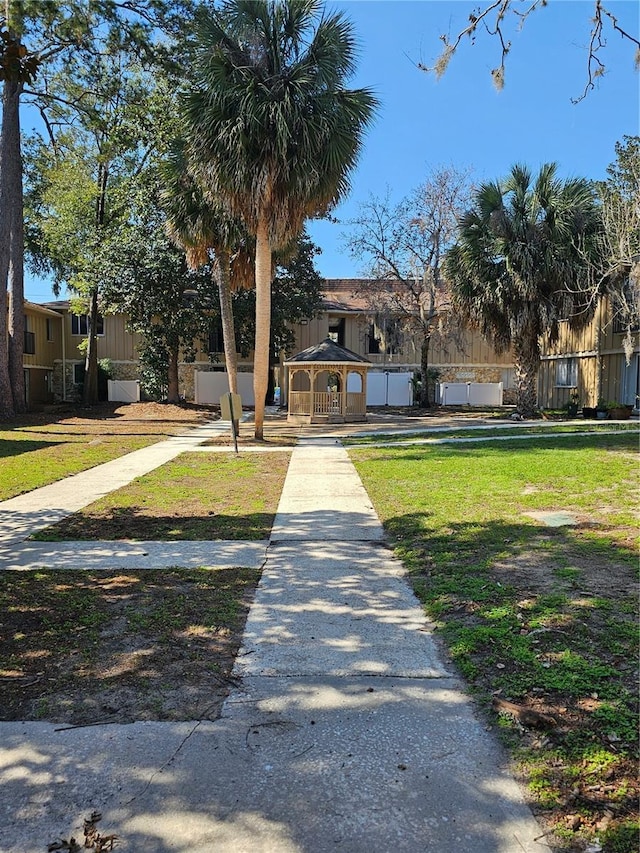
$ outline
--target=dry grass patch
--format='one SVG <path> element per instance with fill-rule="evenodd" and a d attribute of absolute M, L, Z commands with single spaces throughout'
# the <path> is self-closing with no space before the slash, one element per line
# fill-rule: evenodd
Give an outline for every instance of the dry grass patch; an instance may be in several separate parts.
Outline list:
<path fill-rule="evenodd" d="M 243 568 L 117 572 L 69 571 L 33 571 L 0 574 L 0 682 L 3 698 L 0 710 L 0 720 L 45 720 L 76 725 L 99 722 L 130 722 L 136 720 L 170 720 L 215 719 L 231 685 L 231 672 L 249 607 L 260 571 Z"/>

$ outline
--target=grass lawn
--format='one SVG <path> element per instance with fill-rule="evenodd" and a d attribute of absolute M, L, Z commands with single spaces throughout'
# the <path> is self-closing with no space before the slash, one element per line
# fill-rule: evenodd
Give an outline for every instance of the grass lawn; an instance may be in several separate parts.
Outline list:
<path fill-rule="evenodd" d="M 290 454 L 286 452 L 233 454 L 210 452 L 186 453 L 33 536 L 34 539 L 47 540 L 135 539 L 142 540 L 258 540 L 268 538 L 286 475 Z"/>
<path fill-rule="evenodd" d="M 116 403 L 87 408 L 55 417 L 44 415 L 31 415 L 0 428 L 0 500 L 5 500 L 103 463 L 181 432 L 211 416 L 209 412 L 191 408 L 149 403 L 123 405 Z"/>
<path fill-rule="evenodd" d="M 582 851 L 596 836 L 606 853 L 630 853 L 637 849 L 638 741 L 637 669 L 638 651 L 637 586 L 638 435 L 624 432 L 616 435 L 452 445 L 350 449 L 351 456 L 419 595 L 452 657 L 492 724 L 503 735 L 530 793 L 535 810 L 554 832 L 547 839 L 559 850 Z M 525 513 L 558 510 L 575 514 L 577 526 L 547 527 Z"/>
<path fill-rule="evenodd" d="M 216 719 L 229 688 L 231 672 L 249 606 L 260 572 L 252 569 L 163 570 L 138 572 L 38 571 L 0 573 L 0 611 L 4 628 L 0 634 L 0 682 L 3 698 L 0 720 L 46 720 L 78 726 L 84 723 L 162 720 Z"/>
<path fill-rule="evenodd" d="M 502 427 L 460 427 L 448 429 L 440 427 L 432 428 L 426 427 L 420 431 L 403 434 L 381 434 L 347 438 L 343 442 L 345 446 L 369 444 L 417 442 L 422 441 L 436 441 L 444 439 L 475 438 L 506 438 L 520 435 L 557 434 L 571 434 L 581 432 L 595 433 L 600 432 L 632 431 L 639 432 L 638 422 L 632 422 L 628 424 L 602 422 L 600 423 L 577 421 L 559 424 L 541 423 L 533 425 L 506 425 Z"/>

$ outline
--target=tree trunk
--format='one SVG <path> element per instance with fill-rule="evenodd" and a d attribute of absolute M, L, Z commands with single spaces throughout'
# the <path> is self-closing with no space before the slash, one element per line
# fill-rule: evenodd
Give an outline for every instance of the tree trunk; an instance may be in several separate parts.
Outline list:
<path fill-rule="evenodd" d="M 3 85 L 2 106 L 2 126 L 0 134 L 0 419 L 7 420 L 14 417 L 15 411 L 9 369 L 9 352 L 7 303 L 9 274 L 11 262 L 11 245 L 12 227 L 15 220 L 14 212 L 16 205 L 15 190 L 19 184 L 15 178 L 15 171 L 20 169 L 19 142 L 19 99 L 21 84 L 6 80 Z"/>
<path fill-rule="evenodd" d="M 262 440 L 263 432 L 265 401 L 268 385 L 270 341 L 272 265 L 271 260 L 272 254 L 267 221 L 261 220 L 258 225 L 256 236 L 255 274 L 256 286 L 256 306 L 255 329 L 254 364 L 255 429 L 255 439 Z"/>
<path fill-rule="evenodd" d="M 595 399 L 592 404 L 596 406 L 602 397 L 602 366 L 601 345 L 602 331 L 600 319 L 600 313 L 596 327 L 595 354 L 595 386 L 594 391 Z"/>
<path fill-rule="evenodd" d="M 235 329 L 231 291 L 230 260 L 230 252 L 223 250 L 218 252 L 218 265 L 219 269 L 218 282 L 221 324 L 222 324 L 224 353 L 229 385 L 229 391 L 233 394 L 238 394 L 237 375 L 237 356 L 235 336 Z M 235 418 L 235 436 L 239 435 L 240 429 L 240 420 Z"/>
<path fill-rule="evenodd" d="M 97 341 L 98 297 L 98 285 L 94 284 L 91 291 L 90 298 L 89 324 L 88 331 L 88 341 L 85 364 L 85 374 L 83 398 L 84 405 L 91 405 L 98 402 L 98 374 Z M 96 212 L 95 219 L 96 229 L 99 238 L 105 219 L 107 181 L 108 183 L 108 166 L 101 162 L 98 167 L 98 193 L 96 203 Z"/>
<path fill-rule="evenodd" d="M 9 373 L 14 410 L 17 415 L 27 411 L 27 407 L 24 368 L 24 349 L 25 327 L 23 275 L 15 275 L 15 271 L 11 263 L 9 273 L 9 279 L 11 286 L 8 296 L 9 311 L 8 324 L 8 351 Z"/>
<path fill-rule="evenodd" d="M 218 254 L 218 265 L 219 269 L 218 280 L 218 285 L 220 305 L 220 312 L 222 327 L 224 352 L 230 392 L 237 395 L 237 357 L 235 337 L 235 330 L 231 292 L 230 273 L 230 252 L 221 250 Z"/>
<path fill-rule="evenodd" d="M 537 380 L 540 361 L 540 351 L 537 337 L 530 340 L 526 338 L 514 341 L 514 364 L 516 395 L 516 412 L 525 418 L 533 418 L 537 412 Z"/>
<path fill-rule="evenodd" d="M 179 388 L 178 360 L 179 354 L 179 346 L 177 344 L 169 346 L 168 355 L 168 379 L 167 402 L 174 404 L 180 403 Z"/>
<path fill-rule="evenodd" d="M 5 279 L 5 288 L 0 287 L 0 421 L 7 421 L 12 419 L 15 415 L 11 386 L 9 378 L 8 359 L 7 295 L 6 286 L 6 276 Z"/>
<path fill-rule="evenodd" d="M 95 285 L 91 291 L 90 302 L 90 307 L 88 317 L 88 342 L 85 361 L 85 371 L 83 395 L 83 401 L 85 405 L 92 405 L 98 402 L 98 374 L 97 341 L 98 301 L 98 295 L 97 288 Z"/>
<path fill-rule="evenodd" d="M 9 372 L 15 412 L 19 414 L 28 410 L 25 394 L 24 359 L 25 324 L 24 303 L 24 230 L 22 164 L 20 138 L 19 103 L 21 84 L 13 84 L 19 86 L 12 97 L 10 134 L 14 137 L 9 143 L 13 153 L 10 173 L 11 221 L 10 256 L 8 278 L 8 289 L 11 293 L 9 319 Z"/>
<path fill-rule="evenodd" d="M 429 362 L 430 335 L 426 334 L 423 337 L 421 347 L 421 374 L 422 380 L 420 388 L 419 403 L 422 408 L 429 408 L 430 406 L 428 378 Z"/>

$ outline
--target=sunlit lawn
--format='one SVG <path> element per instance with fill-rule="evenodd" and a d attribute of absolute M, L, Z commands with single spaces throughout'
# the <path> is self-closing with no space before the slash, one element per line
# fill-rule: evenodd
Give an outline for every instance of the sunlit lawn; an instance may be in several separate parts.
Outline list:
<path fill-rule="evenodd" d="M 212 452 L 187 453 L 143 476 L 36 535 L 37 539 L 131 539 L 154 540 L 207 540 L 211 539 L 254 540 L 268 538 L 284 482 L 290 454 L 286 452 L 232 454 Z"/>
<path fill-rule="evenodd" d="M 510 714 L 493 715 L 527 778 L 538 809 L 554 827 L 558 848 L 576 851 L 585 840 L 598 835 L 605 851 L 630 852 L 636 850 L 638 723 L 637 706 L 638 434 L 619 435 L 387 448 L 350 449 L 350 453 L 390 537 L 409 570 L 413 585 L 480 703 L 488 709 L 493 698 L 550 716 L 556 724 L 551 732 L 529 730 Z M 574 513 L 577 526 L 549 527 L 526 514 L 543 511 Z"/>
<path fill-rule="evenodd" d="M 366 444 L 417 442 L 467 438 L 477 439 L 498 438 L 506 440 L 521 435 L 546 435 L 583 433 L 624 432 L 630 431 L 639 436 L 640 432 L 638 422 L 621 423 L 604 421 L 599 423 L 590 421 L 577 420 L 568 422 L 558 423 L 541 422 L 527 425 L 505 424 L 501 426 L 485 426 L 444 428 L 440 426 L 431 428 L 425 427 L 418 431 L 385 435 L 379 432 L 375 435 L 356 436 L 343 440 L 346 446 Z"/>
<path fill-rule="evenodd" d="M 183 420 L 171 420 L 172 409 L 154 404 L 138 404 L 134 407 L 121 407 L 123 414 L 107 409 L 109 416 L 99 417 L 102 409 L 98 409 L 95 416 L 65 416 L 47 423 L 42 416 L 23 419 L 19 424 L 3 425 L 0 429 L 0 500 L 7 499 L 103 463 L 163 439 L 201 421 L 201 416 L 196 413 L 190 418 L 188 412 Z M 155 418 L 133 418 L 132 413 L 144 413 L 151 407 L 161 415 Z"/>

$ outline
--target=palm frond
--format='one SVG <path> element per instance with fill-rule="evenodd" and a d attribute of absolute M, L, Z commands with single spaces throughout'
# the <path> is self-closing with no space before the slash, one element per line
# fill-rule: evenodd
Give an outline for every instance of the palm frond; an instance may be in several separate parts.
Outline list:
<path fill-rule="evenodd" d="M 266 214 L 274 246 L 287 241 L 301 226 L 305 218 L 323 211 L 338 201 L 349 188 L 348 175 L 356 163 L 365 130 L 373 118 L 377 104 L 374 94 L 364 89 L 347 90 L 344 85 L 355 64 L 355 43 L 350 26 L 342 14 L 324 15 L 319 0 L 229 0 L 201 24 L 195 74 L 199 85 L 183 99 L 190 160 L 194 173 L 208 195 L 222 198 L 233 216 L 242 216 L 250 229 Z"/>

